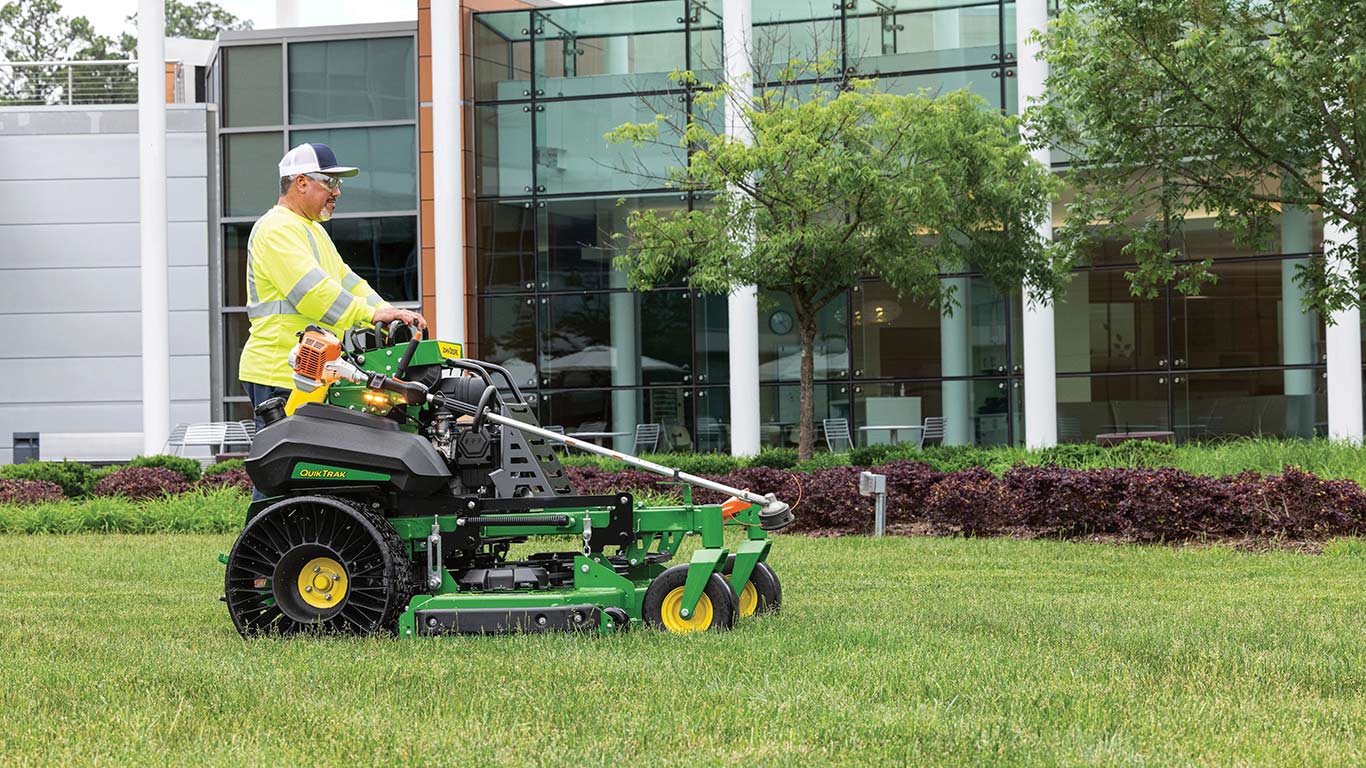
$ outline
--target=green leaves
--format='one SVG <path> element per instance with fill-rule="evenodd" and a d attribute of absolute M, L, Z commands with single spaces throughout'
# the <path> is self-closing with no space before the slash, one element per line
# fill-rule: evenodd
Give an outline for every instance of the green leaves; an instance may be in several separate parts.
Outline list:
<path fill-rule="evenodd" d="M 1360 20 L 1366 1 L 1333 3 L 1322 0 L 1075 0 L 1055 18 L 1043 38 L 1043 52 L 1051 67 L 1046 101 L 1029 114 L 1029 135 L 1056 145 L 1055 160 L 1072 160 L 1068 182 L 1077 192 L 1059 240 L 1064 259 L 1081 260 L 1091 240 L 1100 237 L 1149 237 L 1156 221 L 1161 248 L 1142 242 L 1132 252 L 1141 262 L 1135 273 L 1135 292 L 1149 293 L 1160 280 L 1174 280 L 1182 292 L 1198 291 L 1207 267 L 1172 264 L 1186 255 L 1179 240 L 1166 247 L 1187 217 L 1212 218 L 1241 248 L 1267 248 L 1284 205 L 1308 206 L 1359 230 L 1366 219 L 1361 191 L 1349 185 L 1325 186 L 1324 169 L 1337 180 L 1360 180 L 1366 171 L 1360 140 L 1366 136 L 1366 82 L 1358 53 L 1366 48 Z M 1331 310 L 1360 300 L 1360 249 L 1354 241 L 1337 252 L 1354 265 L 1349 274 L 1322 276 L 1308 300 L 1317 308 Z"/>

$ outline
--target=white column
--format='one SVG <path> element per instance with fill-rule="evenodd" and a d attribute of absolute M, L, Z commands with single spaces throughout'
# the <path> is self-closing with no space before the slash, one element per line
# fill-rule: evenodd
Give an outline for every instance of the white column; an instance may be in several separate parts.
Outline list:
<path fill-rule="evenodd" d="M 622 290 L 610 294 L 609 305 L 611 356 L 611 382 L 614 387 L 635 387 L 641 383 L 639 373 L 640 351 L 640 331 L 638 327 L 636 305 L 638 294 Z M 619 450 L 632 450 L 635 426 L 640 423 L 638 407 L 642 392 L 634 389 L 619 389 L 612 392 L 612 416 L 611 431 L 628 433 L 632 436 L 616 438 L 614 445 Z M 626 285 L 626 274 L 618 270 L 613 270 L 610 277 L 612 289 L 624 289 Z M 603 231 L 625 231 L 624 221 L 609 221 Z M 609 215 L 609 219 L 622 218 L 626 216 L 617 217 Z"/>
<path fill-rule="evenodd" d="M 730 408 L 732 453 L 738 456 L 757 455 L 760 445 L 760 407 L 758 365 L 758 319 L 757 292 L 754 286 L 740 286 L 731 292 L 728 302 L 729 330 Z M 747 142 L 752 138 L 742 113 L 752 101 L 752 8 L 750 0 L 723 0 L 723 40 L 725 79 L 736 91 L 725 103 L 725 131 L 727 136 Z M 754 234 L 751 222 L 741 226 L 739 236 L 752 243 Z"/>
<path fill-rule="evenodd" d="M 168 439 L 170 429 L 169 315 L 167 238 L 166 151 L 164 6 L 162 0 L 140 0 L 138 13 L 139 221 L 140 251 L 142 412 L 143 454 L 148 455 L 161 453 Z"/>
<path fill-rule="evenodd" d="M 1328 423 L 1330 439 L 1362 443 L 1363 428 L 1360 309 L 1356 305 L 1333 312 L 1326 331 Z M 1334 253 L 1340 247 L 1350 245 L 1356 234 L 1342 223 L 1331 219 L 1325 211 L 1323 245 L 1327 260 L 1327 269 L 1345 277 L 1351 274 L 1351 262 Z M 1331 179 L 1325 178 L 1325 187 L 1332 189 Z M 1325 163 L 1325 177 L 1329 175 Z"/>
<path fill-rule="evenodd" d="M 276 0 L 275 5 L 276 28 L 286 28 L 298 26 L 297 0 Z"/>
<path fill-rule="evenodd" d="M 1305 310 L 1303 304 L 1303 289 L 1295 282 L 1299 267 L 1308 263 L 1307 259 L 1286 259 L 1281 262 L 1281 327 L 1282 363 L 1288 365 L 1305 365 L 1314 363 L 1315 315 Z M 1297 369 L 1283 372 L 1284 392 L 1287 402 L 1285 431 L 1288 436 L 1314 437 L 1314 379 L 1318 374 L 1315 370 Z M 1281 239 L 1281 253 L 1307 254 L 1312 248 L 1312 225 L 1309 210 L 1302 206 L 1284 206 L 1282 210 Z"/>
<path fill-rule="evenodd" d="M 466 292 L 464 262 L 464 187 L 460 44 L 461 40 L 460 13 L 456 0 L 434 0 L 431 8 L 433 175 L 435 314 L 435 337 L 466 344 L 467 336 L 465 302 Z"/>
<path fill-rule="evenodd" d="M 1028 448 L 1048 447 L 1057 444 L 1057 413 L 1054 309 L 1052 303 L 1025 289 L 1024 298 L 1022 336 L 1023 350 L 1025 441 Z M 1041 97 L 1044 93 L 1047 65 L 1040 55 L 1040 44 L 1028 40 L 1031 33 L 1044 28 L 1047 22 L 1047 0 L 1018 0 L 1016 10 L 1018 65 L 1017 71 L 1019 110 L 1022 114 L 1032 98 Z M 1051 168 L 1051 151 L 1045 147 L 1032 152 L 1033 158 L 1045 168 Z M 1038 237 L 1045 242 L 1052 240 L 1051 212 L 1039 226 Z"/>
<path fill-rule="evenodd" d="M 948 377 L 966 377 L 971 373 L 970 314 L 971 298 L 969 277 L 945 278 L 946 283 L 954 287 L 954 299 L 958 304 L 951 315 L 940 316 L 941 356 L 941 375 Z M 943 381 L 941 386 L 942 402 L 942 415 L 945 419 L 943 445 L 967 445 L 972 443 L 972 381 L 961 379 Z"/>

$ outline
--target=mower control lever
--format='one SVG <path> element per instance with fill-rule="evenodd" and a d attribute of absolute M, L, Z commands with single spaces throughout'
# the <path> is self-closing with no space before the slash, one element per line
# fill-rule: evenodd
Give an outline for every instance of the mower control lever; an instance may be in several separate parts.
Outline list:
<path fill-rule="evenodd" d="M 417 329 L 414 328 L 414 335 L 409 341 L 399 361 L 395 371 L 396 378 L 402 378 L 406 376 L 409 365 L 420 343 L 420 339 L 417 333 Z"/>

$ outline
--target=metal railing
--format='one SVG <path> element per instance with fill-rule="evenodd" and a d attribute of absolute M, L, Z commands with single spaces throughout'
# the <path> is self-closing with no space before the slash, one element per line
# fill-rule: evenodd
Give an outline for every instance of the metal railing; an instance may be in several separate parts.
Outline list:
<path fill-rule="evenodd" d="M 0 62 L 0 106 L 87 105 L 136 103 L 138 97 L 137 60 L 95 60 L 91 61 L 58 61 Z M 183 91 L 177 63 L 176 91 L 178 96 Z"/>

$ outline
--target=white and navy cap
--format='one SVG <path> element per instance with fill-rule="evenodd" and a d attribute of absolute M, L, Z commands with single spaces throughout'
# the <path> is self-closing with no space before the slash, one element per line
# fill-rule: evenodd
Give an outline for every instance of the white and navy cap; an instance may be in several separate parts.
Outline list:
<path fill-rule="evenodd" d="M 290 177 L 300 174 L 320 172 L 345 177 L 355 176 L 360 170 L 355 167 L 340 166 L 333 151 L 328 145 L 320 143 L 304 143 L 295 147 L 285 154 L 278 166 L 281 178 Z"/>

